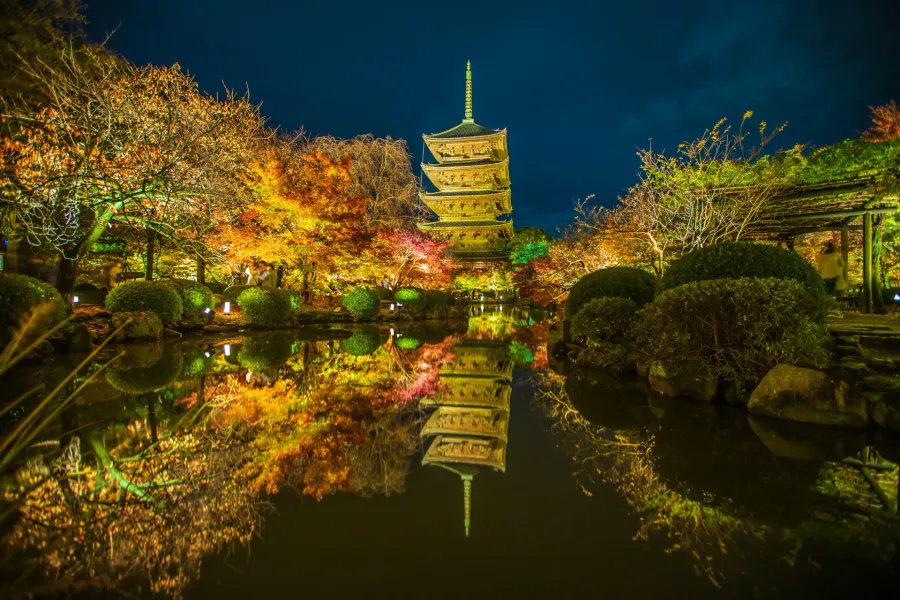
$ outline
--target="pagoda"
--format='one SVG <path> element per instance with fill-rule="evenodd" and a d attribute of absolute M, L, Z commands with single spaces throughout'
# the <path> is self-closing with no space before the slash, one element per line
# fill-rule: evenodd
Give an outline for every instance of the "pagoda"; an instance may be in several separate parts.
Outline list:
<path fill-rule="evenodd" d="M 424 141 L 437 163 L 422 163 L 422 170 L 439 191 L 420 193 L 420 198 L 438 217 L 437 221 L 419 223 L 419 229 L 453 243 L 453 255 L 458 261 L 478 263 L 508 260 L 504 243 L 514 235 L 512 221 L 497 218 L 511 213 L 510 184 L 506 130 L 488 129 L 474 122 L 472 106 L 472 83 L 471 64 L 467 61 L 464 117 L 461 124 L 440 133 L 423 135 Z"/>

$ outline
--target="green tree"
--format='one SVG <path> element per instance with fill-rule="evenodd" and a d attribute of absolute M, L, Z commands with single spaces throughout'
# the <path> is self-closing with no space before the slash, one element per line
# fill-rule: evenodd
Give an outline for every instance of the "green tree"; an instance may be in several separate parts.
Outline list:
<path fill-rule="evenodd" d="M 512 264 L 517 265 L 526 265 L 535 259 L 543 257 L 547 255 L 554 240 L 544 229 L 532 227 L 517 228 L 512 238 L 507 244 L 507 248 Z"/>

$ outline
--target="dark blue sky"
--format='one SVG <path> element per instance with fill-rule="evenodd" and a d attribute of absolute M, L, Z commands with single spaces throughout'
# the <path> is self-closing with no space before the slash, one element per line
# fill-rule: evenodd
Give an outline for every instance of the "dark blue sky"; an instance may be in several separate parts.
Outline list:
<path fill-rule="evenodd" d="M 681 140 L 692 139 L 723 116 L 736 121 L 748 109 L 771 124 L 789 121 L 788 130 L 777 139 L 779 147 L 802 142 L 824 145 L 857 135 L 868 126 L 868 106 L 900 98 L 900 0 L 767 0 L 739 3 L 720 0 L 544 2 L 393 2 L 233 0 L 87 0 L 88 35 L 96 41 L 118 26 L 108 45 L 134 63 L 183 64 L 209 92 L 247 86 L 271 125 L 345 137 L 364 133 L 408 139 L 417 166 L 423 132 L 437 132 L 457 124 L 463 115 L 465 59 L 473 62 L 475 120 L 486 127 L 508 127 L 515 224 L 554 228 L 569 219 L 574 199 L 595 193 L 599 201 L 609 205 L 635 181 L 636 151 L 652 137 L 654 147 L 674 149 Z"/>

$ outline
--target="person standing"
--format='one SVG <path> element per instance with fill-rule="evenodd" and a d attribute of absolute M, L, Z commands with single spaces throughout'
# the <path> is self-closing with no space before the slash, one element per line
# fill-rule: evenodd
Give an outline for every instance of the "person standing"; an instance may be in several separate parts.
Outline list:
<path fill-rule="evenodd" d="M 825 282 L 828 293 L 832 294 L 838 292 L 842 292 L 848 288 L 847 283 L 843 275 L 844 262 L 843 258 L 833 242 L 828 242 L 823 253 L 819 256 L 818 263 L 819 272 Z"/>

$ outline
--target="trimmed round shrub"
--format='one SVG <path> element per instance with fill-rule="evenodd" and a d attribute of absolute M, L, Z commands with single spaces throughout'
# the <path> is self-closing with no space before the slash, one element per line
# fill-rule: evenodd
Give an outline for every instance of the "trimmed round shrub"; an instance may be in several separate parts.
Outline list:
<path fill-rule="evenodd" d="M 797 281 L 819 294 L 825 294 L 824 282 L 814 267 L 793 251 L 771 245 L 739 241 L 735 242 L 718 244 L 695 250 L 668 265 L 661 281 L 663 290 L 671 289 L 690 282 L 724 279 L 735 279 L 748 277 L 788 279 Z"/>
<path fill-rule="evenodd" d="M 293 336 L 286 334 L 270 334 L 264 336 L 248 338 L 242 345 L 238 353 L 238 362 L 244 367 L 252 371 L 258 371 L 281 366 L 294 355 L 294 344 Z"/>
<path fill-rule="evenodd" d="M 296 314 L 303 311 L 303 302 L 300 293 L 293 290 L 281 290 L 287 297 L 289 301 L 291 309 L 292 314 Z"/>
<path fill-rule="evenodd" d="M 424 343 L 416 337 L 408 336 L 402 336 L 397 338 L 395 342 L 396 346 L 402 350 L 414 350 L 420 347 Z"/>
<path fill-rule="evenodd" d="M 410 309 L 424 309 L 427 305 L 427 296 L 421 290 L 414 288 L 400 288 L 395 292 L 394 297 L 395 301 Z"/>
<path fill-rule="evenodd" d="M 357 355 L 366 355 L 371 354 L 383 343 L 383 336 L 376 328 L 366 328 L 355 332 L 348 338 L 341 340 L 339 345 L 342 350 L 350 354 Z"/>
<path fill-rule="evenodd" d="M 0 274 L 0 335 L 5 335 L 9 328 L 18 325 L 22 317 L 38 305 L 50 303 L 50 311 L 45 318 L 45 327 L 53 327 L 67 317 L 68 307 L 60 295 L 52 286 L 35 278 L 23 275 L 9 274 Z"/>
<path fill-rule="evenodd" d="M 451 304 L 452 298 L 449 293 L 437 290 L 434 290 L 426 292 L 427 302 L 427 308 L 442 308 Z"/>
<path fill-rule="evenodd" d="M 348 310 L 356 320 L 366 320 L 374 318 L 379 312 L 380 308 L 380 301 L 375 290 L 368 288 L 360 287 L 353 290 L 341 299 L 342 306 Z"/>
<path fill-rule="evenodd" d="M 164 352 L 159 360 L 149 367 L 118 370 L 112 366 L 106 371 L 107 380 L 111 386 L 120 391 L 131 394 L 139 394 L 163 389 L 173 383 L 181 375 L 183 361 L 182 353 L 173 348 L 169 352 Z"/>
<path fill-rule="evenodd" d="M 612 374 L 618 374 L 625 370 L 630 364 L 630 354 L 628 349 L 625 345 L 601 341 L 595 341 L 585 348 L 581 349 L 575 357 L 575 363 L 580 367 L 587 367 L 602 370 Z"/>
<path fill-rule="evenodd" d="M 175 290 L 161 282 L 153 281 L 128 281 L 114 288 L 108 293 L 105 302 L 106 309 L 113 313 L 120 312 L 134 312 L 151 311 L 157 314 L 163 324 L 177 323 L 181 318 L 183 311 L 181 298 Z"/>
<path fill-rule="evenodd" d="M 206 286 L 195 281 L 185 280 L 167 280 L 160 282 L 169 287 L 179 295 L 182 305 L 182 318 L 186 320 L 195 320 L 204 317 L 204 312 L 207 308 L 214 309 L 215 305 L 215 300 L 212 291 Z"/>
<path fill-rule="evenodd" d="M 224 300 L 233 304 L 238 305 L 238 299 L 240 295 L 244 290 L 253 288 L 258 286 L 242 285 L 235 285 L 224 288 L 222 294 Z"/>
<path fill-rule="evenodd" d="M 271 290 L 257 286 L 251 286 L 241 292 L 237 301 L 243 314 L 252 325 L 262 327 L 284 327 L 290 324 L 292 314 L 290 298 L 287 293 L 280 290 Z"/>
<path fill-rule="evenodd" d="M 829 335 L 825 323 L 827 299 L 796 280 L 771 278 L 742 278 L 692 282 L 664 292 L 642 311 L 635 329 L 636 336 L 635 351 L 639 359 L 648 362 L 659 361 L 675 374 L 686 369 L 742 385 L 756 383 L 774 366 L 781 363 L 803 365 L 821 368 L 827 364 Z"/>
<path fill-rule="evenodd" d="M 571 331 L 574 338 L 590 343 L 597 342 L 622 343 L 630 340 L 633 325 L 638 308 L 636 303 L 632 299 L 613 297 L 593 298 L 582 306 L 571 322 Z"/>
<path fill-rule="evenodd" d="M 628 267 L 613 267 L 593 272 L 584 276 L 572 287 L 567 302 L 567 314 L 570 318 L 578 313 L 581 307 L 594 298 L 609 297 L 629 298 L 640 307 L 652 301 L 655 295 L 657 284 L 656 278 L 652 274 L 639 269 Z"/>

